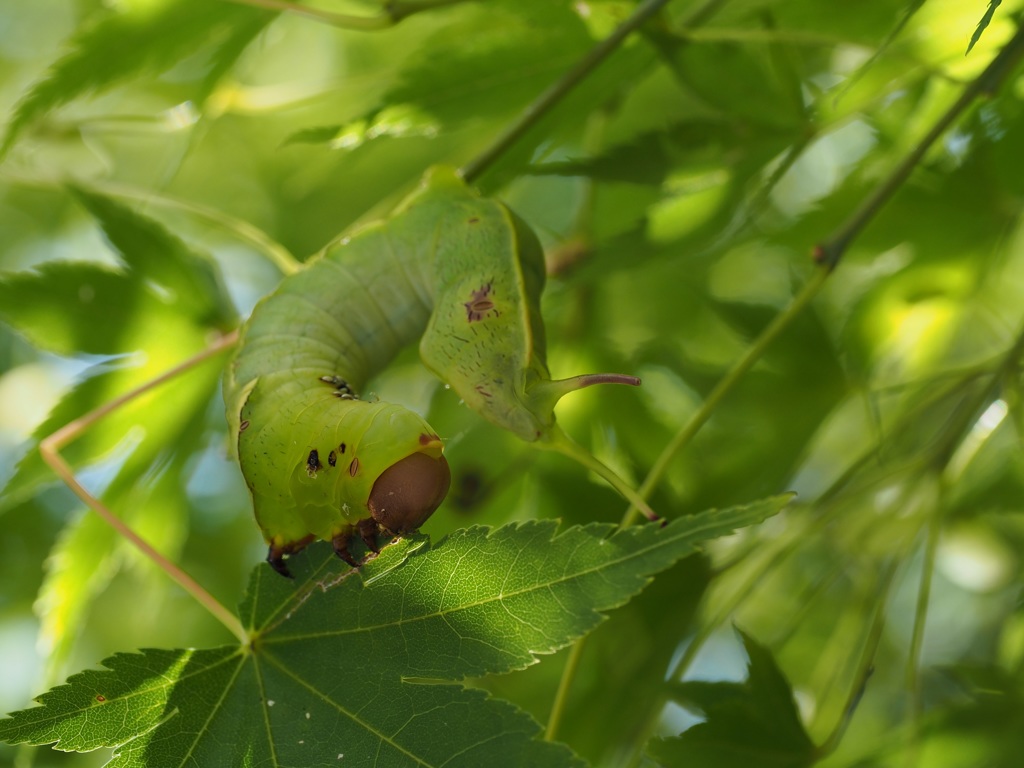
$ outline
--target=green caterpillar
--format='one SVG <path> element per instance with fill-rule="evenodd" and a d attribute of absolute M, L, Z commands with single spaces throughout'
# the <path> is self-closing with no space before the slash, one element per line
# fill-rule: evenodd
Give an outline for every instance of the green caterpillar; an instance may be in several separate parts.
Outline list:
<path fill-rule="evenodd" d="M 527 441 L 547 441 L 601 472 L 594 459 L 581 457 L 555 425 L 554 404 L 566 393 L 595 383 L 640 383 L 635 377 L 604 373 L 552 382 L 546 366 L 544 332 L 539 303 L 545 277 L 542 247 L 533 231 L 504 204 L 478 196 L 452 169 L 436 167 L 388 219 L 367 226 L 328 250 L 259 303 L 242 331 L 241 344 L 224 378 L 227 413 L 243 474 L 253 497 L 256 519 L 269 546 L 268 561 L 280 574 L 289 575 L 284 558 L 316 539 L 331 540 L 339 557 L 356 566 L 348 547 L 356 532 L 373 552 L 377 533 L 402 534 L 417 529 L 443 501 L 451 482 L 440 437 L 423 419 L 401 406 L 358 399 L 361 388 L 405 346 L 419 337 L 422 361 L 476 412 Z"/>

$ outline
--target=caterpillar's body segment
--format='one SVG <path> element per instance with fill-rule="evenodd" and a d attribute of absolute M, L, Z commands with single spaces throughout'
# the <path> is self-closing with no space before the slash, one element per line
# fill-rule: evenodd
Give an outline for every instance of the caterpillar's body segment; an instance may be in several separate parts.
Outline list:
<path fill-rule="evenodd" d="M 284 574 L 283 556 L 301 549 L 313 539 L 331 540 L 346 561 L 348 539 L 357 531 L 372 549 L 375 528 L 398 534 L 417 529 L 443 500 L 451 480 L 441 440 L 424 419 L 400 406 L 360 401 L 356 393 L 404 346 L 419 338 L 422 361 L 486 419 L 532 442 L 554 433 L 554 402 L 567 392 L 594 382 L 585 377 L 553 383 L 547 372 L 539 302 L 544 280 L 543 251 L 534 233 L 502 203 L 480 197 L 450 169 L 438 168 L 384 221 L 367 226 L 282 283 L 276 291 L 258 304 L 243 331 L 241 346 L 225 376 L 225 399 L 243 473 L 252 494 L 257 521 L 271 550 L 267 560 Z"/>

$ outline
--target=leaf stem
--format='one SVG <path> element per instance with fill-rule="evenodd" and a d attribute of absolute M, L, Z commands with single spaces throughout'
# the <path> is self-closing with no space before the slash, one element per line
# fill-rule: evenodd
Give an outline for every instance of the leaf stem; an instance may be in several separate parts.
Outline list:
<path fill-rule="evenodd" d="M 877 214 L 904 182 L 932 145 L 976 98 L 987 93 L 994 93 L 1024 52 L 1024 28 L 1019 28 L 1017 33 L 977 78 L 967 85 L 959 97 L 888 177 L 884 179 L 836 232 L 814 250 L 815 261 L 824 267 L 813 276 L 785 310 L 775 318 L 743 356 L 716 386 L 698 411 L 680 430 L 661 453 L 639 490 L 640 496 L 646 499 L 664 475 L 676 454 L 689 443 L 710 417 L 716 407 L 765 352 L 769 346 L 807 306 L 820 291 L 828 277 L 838 265 L 850 244 Z M 872 669 L 871 665 L 884 623 L 880 609 L 876 617 L 862 661 L 859 681 L 853 690 L 842 720 L 818 750 L 818 754 L 826 754 L 834 750 L 862 693 Z M 623 525 L 629 525 L 635 518 L 636 510 L 632 504 L 623 517 Z M 569 688 L 564 677 L 575 673 L 567 668 L 559 689 Z M 695 655 L 696 638 L 687 655 Z"/>
<path fill-rule="evenodd" d="M 44 460 L 80 499 L 112 527 L 164 571 L 244 644 L 248 642 L 248 634 L 238 617 L 217 600 L 187 573 L 156 550 L 96 497 L 81 485 L 71 468 L 60 454 L 61 448 L 78 438 L 89 427 L 126 403 L 167 382 L 184 372 L 219 354 L 234 345 L 238 337 L 237 329 L 221 336 L 203 351 L 146 383 L 76 419 L 40 441 L 39 450 Z"/>
<path fill-rule="evenodd" d="M 713 389 L 700 407 L 661 452 L 638 491 L 640 496 L 646 499 L 661 480 L 675 456 L 696 434 L 708 420 L 723 399 L 763 355 L 778 336 L 796 319 L 819 292 L 828 276 L 827 272 L 818 270 L 784 310 L 775 317 L 769 325 Z M 638 509 L 632 504 L 624 514 L 623 525 L 631 525 Z"/>
<path fill-rule="evenodd" d="M 555 451 L 575 461 L 604 479 L 621 495 L 649 519 L 653 521 L 664 521 L 630 485 L 613 470 L 573 440 L 556 424 L 547 439 L 539 441 L 535 444 L 542 449 Z"/>
<path fill-rule="evenodd" d="M 814 260 L 825 268 L 815 274 L 785 310 L 777 316 L 736 364 L 716 386 L 701 407 L 674 437 L 661 453 L 639 490 L 641 497 L 647 498 L 663 476 L 677 453 L 690 442 L 725 396 L 765 352 L 768 347 L 805 308 L 821 289 L 827 277 L 835 270 L 850 244 L 880 211 L 924 156 L 929 148 L 976 98 L 987 93 L 994 93 L 1024 52 L 1024 27 L 1021 27 L 982 73 L 965 87 L 961 95 L 899 164 L 874 190 L 832 236 L 814 248 Z M 631 506 L 626 513 L 626 520 L 631 523 L 637 511 Z"/>
<path fill-rule="evenodd" d="M 500 155 L 512 146 L 562 98 L 594 69 L 633 31 L 641 26 L 667 4 L 667 0 L 646 0 L 601 44 L 596 47 L 559 81 L 554 84 L 523 112 L 519 120 L 495 140 L 491 146 L 460 169 L 463 178 L 470 183 L 477 179 Z M 552 741 L 556 738 L 571 687 L 585 647 L 586 635 L 573 645 L 563 671 L 544 735 L 545 740 Z M 690 14 L 684 22 L 687 26 L 695 27 L 709 20 L 728 0 L 707 0 Z M 645 500 L 645 494 L 636 492 L 627 485 L 628 491 L 636 496 L 626 496 L 633 500 L 619 525 L 620 529 L 628 527 L 638 510 L 651 510 Z"/>
<path fill-rule="evenodd" d="M 908 751 L 908 766 L 916 765 L 916 746 L 923 706 L 922 693 L 920 689 L 920 665 L 938 545 L 942 528 L 943 492 L 940 480 L 940 491 L 929 517 L 922 565 L 915 608 L 915 613 L 907 664 L 906 682 L 912 703 L 910 737 L 912 741 L 911 747 Z"/>
<path fill-rule="evenodd" d="M 839 720 L 824 741 L 814 750 L 815 762 L 831 754 L 838 746 L 866 689 L 867 685 L 874 671 L 874 660 L 884 632 L 886 610 L 899 559 L 893 558 L 883 572 L 880 582 L 881 593 L 876 602 L 876 611 L 860 659 L 855 677 Z"/>
<path fill-rule="evenodd" d="M 967 108 L 980 96 L 994 94 L 1024 52 L 1024 27 L 1019 26 L 1016 34 L 992 60 L 982 73 L 965 87 L 960 96 L 936 122 L 886 179 L 870 194 L 829 239 L 817 246 L 814 253 L 815 260 L 831 271 L 835 269 L 848 247 L 906 180 L 934 143 Z"/>
<path fill-rule="evenodd" d="M 906 762 L 908 766 L 916 765 L 919 752 L 919 741 L 923 704 L 920 682 L 920 665 L 934 573 L 937 550 L 941 534 L 945 492 L 948 481 L 948 466 L 956 451 L 970 433 L 981 412 L 999 396 L 999 390 L 1007 376 L 1012 374 L 1019 366 L 1021 356 L 1024 352 L 1024 329 L 1023 327 L 997 369 L 992 373 L 992 382 L 973 397 L 959 403 L 949 422 L 944 434 L 939 440 L 926 467 L 939 474 L 938 495 L 928 522 L 922 567 L 915 609 L 915 616 L 907 662 L 907 687 L 912 701 L 910 737 L 912 741 L 908 748 Z"/>
<path fill-rule="evenodd" d="M 549 716 L 544 735 L 544 740 L 553 742 L 565 711 L 569 693 L 582 657 L 585 646 L 585 636 L 573 644 L 567 657 L 552 706 L 552 710 Z"/>
<path fill-rule="evenodd" d="M 667 4 L 670 0 L 644 0 L 611 34 L 594 47 L 571 69 L 530 104 L 510 126 L 496 138 L 494 142 L 460 169 L 461 176 L 469 183 L 473 183 L 503 154 L 518 142 L 529 130 L 608 57 L 628 36 L 651 18 Z"/>

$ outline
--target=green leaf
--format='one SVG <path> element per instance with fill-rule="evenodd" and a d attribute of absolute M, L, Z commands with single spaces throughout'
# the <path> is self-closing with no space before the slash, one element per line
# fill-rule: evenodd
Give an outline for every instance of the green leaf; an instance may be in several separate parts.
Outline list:
<path fill-rule="evenodd" d="M 719 121 L 705 120 L 690 122 L 637 136 L 628 142 L 610 147 L 598 156 L 545 163 L 531 168 L 530 172 L 535 175 L 586 176 L 596 180 L 651 185 L 660 185 L 674 169 L 687 162 L 692 163 L 695 155 L 700 157 L 701 151 L 723 142 L 723 137 L 732 131 L 730 126 Z"/>
<path fill-rule="evenodd" d="M 60 354 L 70 355 L 79 352 L 95 354 L 116 354 L 123 351 L 123 335 L 137 316 L 140 304 L 155 297 L 140 281 L 110 268 L 84 262 L 49 262 L 30 272 L 10 273 L 0 279 L 0 318 L 19 330 L 38 347 Z"/>
<path fill-rule="evenodd" d="M 583 635 L 603 619 L 601 612 L 624 603 L 661 570 L 694 551 L 699 542 L 762 520 L 785 506 L 789 495 L 679 519 L 663 529 L 649 524 L 613 534 L 611 525 L 593 524 L 558 533 L 555 521 L 537 521 L 495 529 L 480 527 L 459 530 L 431 547 L 424 538 L 400 540 L 356 572 L 339 561 L 325 542 L 314 545 L 289 561 L 296 580 L 284 580 L 264 565 L 256 567 L 240 614 L 253 636 L 249 646 L 197 651 L 154 650 L 108 658 L 105 671 L 84 671 L 39 699 L 41 705 L 0 722 L 0 738 L 10 743 L 54 744 L 63 751 L 117 746 L 113 766 L 224 764 L 246 751 L 251 762 L 299 765 L 333 764 L 342 755 L 355 764 L 476 766 L 480 765 L 581 766 L 565 746 L 537 740 L 539 725 L 516 708 L 459 685 L 427 684 L 520 669 Z"/>
<path fill-rule="evenodd" d="M 631 743 L 661 716 L 664 707 L 666 683 L 665 674 L 677 656 L 679 640 L 698 631 L 699 609 L 705 599 L 711 571 L 709 558 L 697 555 L 685 559 L 658 575 L 650 586 L 625 606 L 617 610 L 587 638 L 580 669 L 600 669 L 599 675 L 580 675 L 576 680 L 558 732 L 559 739 L 571 745 L 594 765 L 613 765 L 621 760 L 621 745 Z M 608 707 L 608 701 L 630 702 L 627 707 Z M 550 697 L 550 688 L 541 688 L 537 694 Z M 504 682 L 509 676 L 496 679 Z"/>
<path fill-rule="evenodd" d="M 948 693 L 949 707 L 925 726 L 926 743 L 930 741 L 935 751 L 942 751 L 952 743 L 962 747 L 957 756 L 963 758 L 962 764 L 989 765 L 1009 768 L 1017 763 L 1024 748 L 1024 695 L 1014 670 L 995 665 L 981 665 L 963 663 L 941 670 L 945 683 L 953 682 L 957 686 Z M 952 760 L 942 765 L 954 765 Z"/>
<path fill-rule="evenodd" d="M 100 194 L 78 189 L 73 192 L 99 222 L 112 247 L 118 252 L 126 267 L 124 272 L 87 262 L 47 262 L 31 272 L 13 273 L 0 278 L 0 316 L 40 348 L 67 355 L 81 353 L 115 355 L 145 351 L 115 370 L 97 366 L 67 394 L 33 435 L 40 440 L 96 407 L 152 379 L 206 347 L 210 329 L 225 331 L 236 323 L 234 310 L 214 263 L 205 255 L 194 251 L 158 223 Z M 135 452 L 138 460 L 132 472 L 141 473 L 172 436 L 182 436 L 182 426 L 192 421 L 197 410 L 206 407 L 220 374 L 216 362 L 202 366 L 203 375 L 177 379 L 174 400 L 149 395 L 114 412 L 64 451 L 74 467 L 114 450 L 136 425 L 146 426 L 145 439 Z M 0 502 L 0 510 L 25 498 L 43 484 L 57 481 L 36 450 L 23 457 Z M 144 407 L 159 402 L 160 408 Z"/>
<path fill-rule="evenodd" d="M 648 751 L 661 765 L 724 768 L 745 768 L 754 765 L 764 768 L 803 768 L 816 762 L 815 748 L 801 722 L 788 681 L 776 664 L 770 651 L 745 633 L 740 632 L 749 660 L 747 681 L 741 684 L 727 683 L 685 682 L 676 687 L 677 700 L 684 704 L 694 706 L 704 713 L 707 721 L 693 726 L 677 738 L 653 740 Z"/>
<path fill-rule="evenodd" d="M 586 176 L 594 180 L 647 185 L 663 185 L 672 175 L 687 180 L 694 187 L 699 189 L 698 182 L 704 177 L 724 176 L 727 172 L 738 177 L 740 182 L 748 182 L 748 177 L 763 167 L 766 160 L 777 154 L 784 144 L 781 137 L 758 145 L 743 135 L 745 129 L 741 125 L 715 119 L 694 119 L 632 137 L 629 141 L 609 147 L 602 153 L 593 157 L 542 163 L 529 168 L 531 175 Z M 679 193 L 680 180 L 668 184 L 668 193 Z"/>
<path fill-rule="evenodd" d="M 84 509 L 77 518 L 64 526 L 46 561 L 46 571 L 34 608 L 40 620 L 38 645 L 46 655 L 51 680 L 60 679 L 52 674 L 58 671 L 66 660 L 74 641 L 78 638 L 92 600 L 107 587 L 116 571 L 116 564 L 111 555 L 120 540 L 116 531 L 97 515 Z"/>
<path fill-rule="evenodd" d="M 857 69 L 849 78 L 843 88 L 843 93 L 853 87 L 876 62 L 892 48 L 895 42 L 912 19 L 925 3 L 925 0 L 910 0 L 897 21 L 881 43 L 877 46 L 871 54 Z"/>
<path fill-rule="evenodd" d="M 973 33 L 965 54 L 969 54 L 972 49 L 979 40 L 985 30 L 989 25 L 997 8 L 1001 5 L 1002 0 L 989 0 L 989 4 L 986 10 Z"/>
<path fill-rule="evenodd" d="M 175 305 L 178 313 L 192 317 L 202 324 L 225 330 L 234 324 L 236 318 L 231 301 L 221 281 L 219 272 L 209 256 L 194 251 L 156 221 L 133 211 L 115 200 L 83 188 L 73 188 L 74 195 L 99 222 L 112 247 L 116 249 L 132 273 L 137 274 L 156 284 L 163 290 L 162 302 Z"/>
<path fill-rule="evenodd" d="M 799 88 L 793 88 L 792 74 L 781 70 L 779 63 L 774 61 L 766 48 L 723 42 L 704 42 L 696 46 L 686 39 L 662 31 L 648 30 L 648 39 L 657 48 L 679 82 L 709 106 L 732 118 L 761 123 L 770 128 L 793 130 L 805 122 L 806 116 Z"/>
<path fill-rule="evenodd" d="M 315 126 L 294 133 L 285 143 L 333 141 L 344 147 L 354 147 L 373 137 L 415 134 L 426 131 L 436 133 L 438 125 L 451 129 L 478 118 L 512 114 L 573 64 L 592 42 L 580 19 L 566 4 L 545 2 L 502 2 L 490 2 L 487 8 L 462 7 L 454 20 L 433 33 L 405 63 L 398 82 L 382 94 L 376 107 L 351 122 L 333 126 Z"/>
<path fill-rule="evenodd" d="M 78 188 L 73 193 L 99 222 L 112 247 L 118 252 L 128 269 L 124 272 L 86 262 L 47 262 L 30 272 L 12 273 L 0 278 L 0 318 L 15 327 L 40 348 L 67 355 L 82 352 L 96 354 L 117 354 L 134 349 L 125 339 L 142 314 L 167 314 L 167 322 L 182 323 L 191 320 L 200 325 L 227 331 L 235 322 L 234 308 L 209 257 L 197 253 L 155 221 L 134 212 L 112 199 Z"/>
<path fill-rule="evenodd" d="M 51 110 L 81 96 L 108 88 L 129 78 L 160 73 L 199 51 L 208 50 L 207 79 L 197 97 L 203 99 L 213 83 L 212 79 L 223 74 L 257 32 L 277 15 L 238 4 L 205 0 L 157 0 L 153 2 L 122 4 L 123 10 L 106 13 L 95 23 L 82 29 L 72 42 L 68 53 L 53 65 L 45 78 L 34 85 L 16 106 L 0 148 L 0 159 L 10 149 L 25 128 Z"/>

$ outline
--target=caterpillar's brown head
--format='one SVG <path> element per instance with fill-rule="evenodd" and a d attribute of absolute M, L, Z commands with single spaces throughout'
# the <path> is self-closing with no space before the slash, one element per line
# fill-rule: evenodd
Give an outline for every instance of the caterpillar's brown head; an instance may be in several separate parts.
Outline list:
<path fill-rule="evenodd" d="M 396 535 L 416 530 L 424 523 L 443 501 L 449 489 L 451 478 L 449 466 L 443 455 L 432 456 L 427 453 L 416 452 L 398 461 L 383 472 L 374 483 L 368 502 L 368 507 L 374 520 L 384 529 Z"/>

